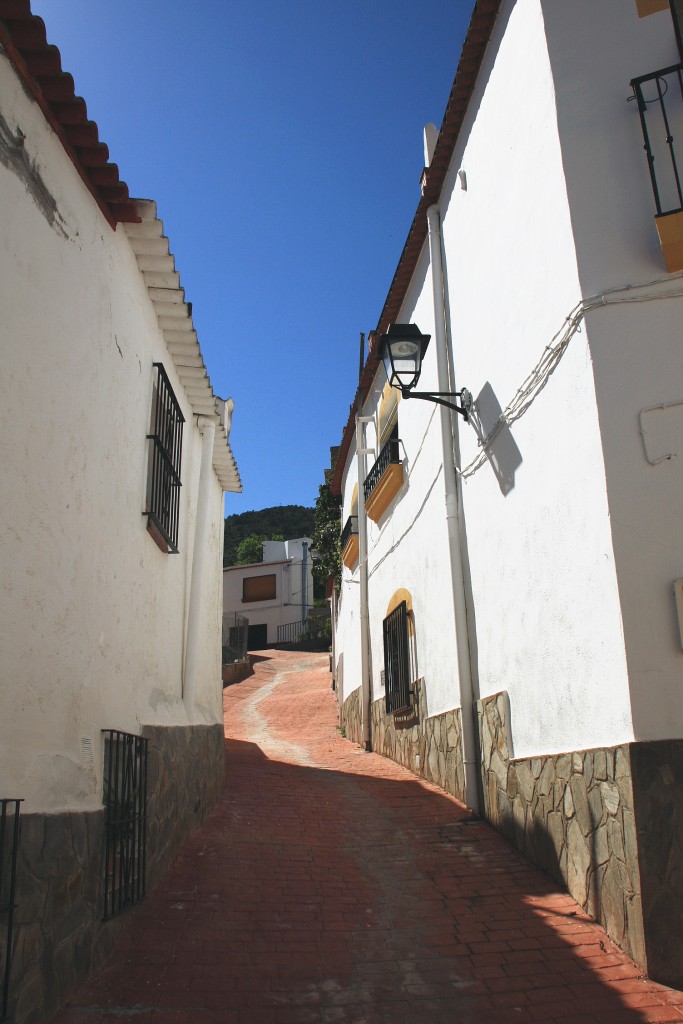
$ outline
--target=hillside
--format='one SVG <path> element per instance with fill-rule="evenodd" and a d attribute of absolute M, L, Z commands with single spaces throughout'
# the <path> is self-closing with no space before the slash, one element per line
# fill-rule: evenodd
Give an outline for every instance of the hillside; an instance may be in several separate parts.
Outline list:
<path fill-rule="evenodd" d="M 263 534 L 269 537 L 278 533 L 287 540 L 312 534 L 314 522 L 314 509 L 297 505 L 284 505 L 227 516 L 224 522 L 224 566 L 234 565 L 236 547 L 246 537 L 252 534 Z"/>

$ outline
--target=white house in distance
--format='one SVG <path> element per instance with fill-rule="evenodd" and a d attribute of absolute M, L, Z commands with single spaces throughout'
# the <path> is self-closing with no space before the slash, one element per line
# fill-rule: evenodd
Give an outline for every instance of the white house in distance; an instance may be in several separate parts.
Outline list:
<path fill-rule="evenodd" d="M 313 606 L 313 582 L 310 538 L 298 538 L 286 541 L 263 541 L 263 562 L 223 568 L 223 605 L 224 619 L 231 621 L 235 614 L 248 618 L 248 649 L 260 649 L 277 643 L 296 640 L 303 630 L 306 619 Z"/>
<path fill-rule="evenodd" d="M 683 155 L 680 28 L 666 1 L 478 0 L 440 132 L 428 126 L 421 198 L 369 351 L 332 480 L 332 489 L 343 496 L 343 575 L 336 610 L 335 675 L 345 733 L 427 777 L 468 803 L 557 878 L 656 979 L 683 985 L 683 885 L 680 874 L 683 803 L 683 656 L 681 631 L 683 450 L 682 201 L 673 168 Z M 469 417 L 390 387 L 379 351 L 392 323 L 429 337 L 417 391 L 473 393 Z"/>
<path fill-rule="evenodd" d="M 224 756 L 220 646 L 223 492 L 242 490 L 228 438 L 232 404 L 214 395 L 163 226 L 152 202 L 131 199 L 54 46 L 48 45 L 43 22 L 23 3 L 0 0 L 0 335 L 2 339 L 2 486 L 0 490 L 0 613 L 2 652 L 0 687 L 0 798 L 6 811 L 2 871 L 13 846 L 16 799 L 21 801 L 11 965 L 5 973 L 9 917 L 0 916 L 0 995 L 14 1024 L 50 1018 L 121 934 L 116 918 L 155 882 L 187 833 L 204 818 L 222 789 Z M 118 831 L 108 827 L 120 815 L 127 821 Z"/>

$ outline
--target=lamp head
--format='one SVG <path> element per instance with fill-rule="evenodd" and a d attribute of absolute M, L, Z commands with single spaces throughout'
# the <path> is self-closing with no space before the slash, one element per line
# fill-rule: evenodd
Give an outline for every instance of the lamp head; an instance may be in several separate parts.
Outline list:
<path fill-rule="evenodd" d="M 422 334 L 415 324 L 391 324 L 387 333 L 381 336 L 379 354 L 384 363 L 388 380 L 391 386 L 408 391 L 415 387 L 420 377 L 422 360 L 431 336 Z"/>

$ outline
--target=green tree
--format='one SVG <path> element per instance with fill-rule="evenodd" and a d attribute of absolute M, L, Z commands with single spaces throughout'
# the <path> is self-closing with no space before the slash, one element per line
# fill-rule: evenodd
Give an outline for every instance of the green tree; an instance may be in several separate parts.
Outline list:
<path fill-rule="evenodd" d="M 328 482 L 320 486 L 314 512 L 314 526 L 312 536 L 313 545 L 317 550 L 317 557 L 313 565 L 313 574 L 315 582 L 320 586 L 324 587 L 330 577 L 334 579 L 336 589 L 339 590 L 341 581 L 340 522 L 341 497 L 332 495 Z"/>
<path fill-rule="evenodd" d="M 238 565 L 251 564 L 263 561 L 263 554 L 262 543 L 269 540 L 278 541 L 284 541 L 284 537 L 280 534 L 274 534 L 270 535 L 262 534 L 251 534 L 244 538 L 237 546 L 235 556 L 236 560 L 234 564 Z"/>
<path fill-rule="evenodd" d="M 262 542 L 267 539 L 265 535 L 259 534 L 251 534 L 246 537 L 237 545 L 235 555 L 235 565 L 241 565 L 259 562 L 263 561 L 262 546 Z"/>

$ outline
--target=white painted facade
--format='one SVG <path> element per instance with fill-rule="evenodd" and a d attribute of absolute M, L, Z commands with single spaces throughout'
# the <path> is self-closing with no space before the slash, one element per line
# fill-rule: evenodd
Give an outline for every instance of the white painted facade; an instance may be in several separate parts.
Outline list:
<path fill-rule="evenodd" d="M 243 614 L 249 621 L 250 627 L 265 626 L 267 631 L 267 644 L 278 643 L 278 627 L 304 621 L 313 607 L 313 585 L 311 549 L 312 543 L 310 538 L 298 538 L 285 541 L 263 541 L 263 562 L 228 567 L 223 569 L 223 615 Z M 244 580 L 263 576 L 275 576 L 275 595 L 271 598 L 255 601 L 244 600 Z"/>
<path fill-rule="evenodd" d="M 683 350 L 680 340 L 680 278 L 665 273 L 654 224 L 652 197 L 635 103 L 628 103 L 630 79 L 678 60 L 669 12 L 638 19 L 635 2 L 563 4 L 561 0 L 511 0 L 502 4 L 438 202 L 442 229 L 449 339 L 454 380 L 474 393 L 477 427 L 459 422 L 469 615 L 475 639 L 473 654 L 475 698 L 508 691 L 515 756 L 523 757 L 683 735 L 682 660 L 672 581 L 683 574 L 681 457 L 650 465 L 640 427 L 641 409 L 682 400 Z M 412 594 L 415 623 L 416 677 L 424 677 L 429 716 L 458 706 L 457 660 L 447 538 L 438 406 L 403 399 L 398 414 L 405 482 L 378 524 L 368 521 L 368 573 L 372 700 L 381 696 L 382 622 L 392 595 L 401 586 Z M 579 303 L 601 296 L 589 308 L 544 388 L 538 375 L 525 413 L 495 439 L 481 465 L 469 472 L 482 450 L 479 441 L 518 392 Z M 361 685 L 359 566 L 344 568 L 335 641 L 341 701 Z M 426 241 L 395 322 L 414 323 L 431 337 L 419 389 L 437 391 L 435 324 L 429 249 Z M 681 409 L 647 413 L 653 449 L 681 451 Z M 367 426 L 366 446 L 378 451 L 376 417 L 386 377 L 380 364 L 361 412 L 376 419 Z M 353 442 L 342 471 L 342 526 L 351 512 L 358 462 Z"/>
<path fill-rule="evenodd" d="M 101 730 L 113 728 L 138 734 L 145 725 L 211 724 L 221 722 L 221 577 L 224 489 L 242 489 L 219 417 L 222 411 L 207 382 L 190 394 L 165 339 L 154 297 L 135 257 L 135 229 L 111 228 L 40 108 L 21 83 L 8 59 L 0 52 L 0 115 L 45 186 L 43 209 L 5 159 L 0 163 L 0 218 L 4 243 L 0 248 L 0 330 L 3 357 L 1 417 L 3 442 L 0 532 L 2 660 L 0 687 L 0 777 L 4 796 L 21 797 L 25 813 L 101 809 L 103 745 Z M 148 532 L 144 510 L 154 362 L 163 363 L 185 418 L 181 472 L 178 555 L 163 553 Z M 212 422 L 216 439 L 206 484 L 206 545 L 201 593 L 190 594 L 202 447 L 197 415 L 199 401 Z M 188 622 L 192 605 L 198 613 L 194 702 L 183 698 Z M 162 236 L 153 205 L 142 203 L 140 232 Z M 170 301 L 183 303 L 179 287 Z"/>

